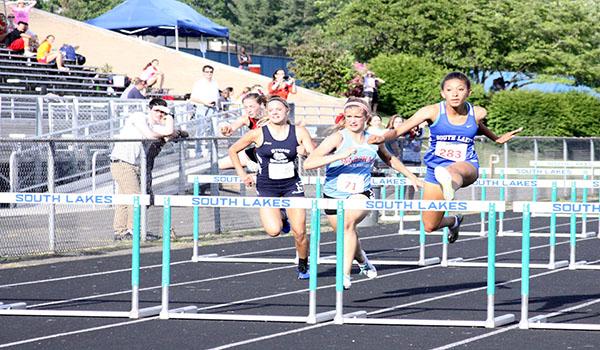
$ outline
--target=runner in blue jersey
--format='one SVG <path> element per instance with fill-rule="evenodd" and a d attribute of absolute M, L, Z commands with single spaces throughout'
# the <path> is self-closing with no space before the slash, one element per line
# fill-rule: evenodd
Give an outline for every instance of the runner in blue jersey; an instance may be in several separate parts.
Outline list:
<path fill-rule="evenodd" d="M 325 182 L 323 191 L 325 198 L 346 199 L 365 199 L 372 198 L 371 183 L 371 172 L 377 156 L 391 167 L 405 175 L 415 187 L 422 186 L 422 182 L 405 167 L 397 158 L 390 155 L 383 144 L 377 146 L 368 144 L 367 140 L 370 134 L 366 130 L 370 115 L 370 109 L 364 100 L 357 98 L 350 98 L 344 106 L 344 119 L 342 129 L 327 137 L 308 157 L 303 164 L 307 170 L 326 166 Z M 344 286 L 347 290 L 351 285 L 350 275 L 354 258 L 359 263 L 360 273 L 370 278 L 374 278 L 378 275 L 375 267 L 369 263 L 366 253 L 362 250 L 356 227 L 368 214 L 368 210 L 358 210 L 351 209 L 345 210 L 344 221 Z M 336 230 L 337 220 L 337 211 L 327 209 L 325 212 L 332 227 Z"/>
<path fill-rule="evenodd" d="M 256 144 L 256 152 L 260 167 L 256 180 L 256 187 L 257 195 L 261 197 L 304 197 L 304 188 L 298 173 L 297 163 L 297 148 L 300 144 L 309 154 L 315 148 L 309 133 L 304 127 L 291 125 L 288 116 L 290 110 L 287 101 L 277 96 L 272 96 L 267 103 L 267 116 L 269 120 L 268 124 L 259 128 L 249 131 L 231 146 L 228 153 L 238 175 L 247 186 L 253 186 L 255 182 L 254 177 L 250 174 L 246 173 L 240 162 L 238 153 L 252 144 Z M 298 259 L 298 279 L 308 279 L 308 240 L 306 234 L 306 214 L 304 209 L 298 208 L 287 208 L 287 213 L 294 236 Z M 273 237 L 278 236 L 283 229 L 282 210 L 275 208 L 260 208 L 259 213 L 261 222 L 267 234 Z"/>
<path fill-rule="evenodd" d="M 427 168 L 423 198 L 425 200 L 453 200 L 456 190 L 468 186 L 476 181 L 478 177 L 479 161 L 474 148 L 474 139 L 477 134 L 483 134 L 500 145 L 512 139 L 522 128 L 508 132 L 499 137 L 486 127 L 483 122 L 487 114 L 484 108 L 472 105 L 465 101 L 471 93 L 470 82 L 467 76 L 459 72 L 451 72 L 443 79 L 441 85 L 441 95 L 446 101 L 423 107 L 409 119 L 398 127 L 381 137 L 371 137 L 369 142 L 376 143 L 397 138 L 424 122 L 429 123 L 430 133 L 430 147 L 423 158 Z M 463 219 L 461 214 L 450 217 L 445 217 L 442 211 L 423 212 L 423 220 L 425 231 L 430 232 L 435 231 L 445 227 L 449 228 L 449 242 L 454 242 L 458 237 L 460 225 Z"/>

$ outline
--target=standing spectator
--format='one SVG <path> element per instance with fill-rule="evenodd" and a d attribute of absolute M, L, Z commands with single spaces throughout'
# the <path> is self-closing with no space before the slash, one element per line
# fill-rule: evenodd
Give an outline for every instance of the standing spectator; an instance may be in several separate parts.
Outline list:
<path fill-rule="evenodd" d="M 245 47 L 241 47 L 239 52 L 237 56 L 239 64 L 239 68 L 245 70 L 249 70 L 249 64 L 252 64 L 252 59 L 250 55 L 251 54 L 246 53 Z"/>
<path fill-rule="evenodd" d="M 268 92 L 271 96 L 275 95 L 287 100 L 289 94 L 295 94 L 297 91 L 294 78 L 286 76 L 284 69 L 279 69 L 274 72 L 273 76 L 273 80 L 268 84 Z"/>
<path fill-rule="evenodd" d="M 25 22 L 19 21 L 16 28 L 5 37 L 4 42 L 5 46 L 10 50 L 18 53 L 22 53 L 27 57 L 34 57 L 35 53 L 31 52 L 30 48 L 30 44 L 33 43 L 34 39 L 33 37 L 26 33 L 29 25 Z"/>
<path fill-rule="evenodd" d="M 155 99 L 150 102 L 151 110 L 147 115 L 140 112 L 129 115 L 119 136 L 120 139 L 158 139 L 173 134 L 173 118 L 168 115 L 170 111 L 166 106 L 166 101 L 159 99 Z M 111 154 L 111 174 L 118 187 L 118 194 L 140 194 L 140 156 L 142 149 L 142 142 L 116 142 Z M 133 225 L 133 207 L 129 205 L 118 205 L 115 210 L 113 225 L 116 240 L 130 239 Z"/>
<path fill-rule="evenodd" d="M 147 87 L 149 88 L 153 86 L 158 82 L 158 87 L 161 92 L 163 87 L 164 77 L 164 73 L 160 71 L 158 67 L 159 65 L 159 59 L 154 59 L 144 67 L 143 71 L 139 76 L 141 80 L 145 81 Z"/>
<path fill-rule="evenodd" d="M 63 63 L 63 58 L 62 54 L 58 51 L 52 51 L 52 45 L 56 38 L 52 35 L 48 35 L 45 39 L 39 46 L 37 50 L 37 61 L 40 63 L 45 63 L 47 64 L 56 63 L 57 68 L 62 71 L 68 71 L 70 68 L 65 67 Z"/>
<path fill-rule="evenodd" d="M 209 65 L 205 65 L 202 70 L 203 74 L 202 78 L 195 82 L 191 92 L 190 101 L 196 104 L 196 118 L 210 116 L 216 112 L 217 108 L 217 104 L 220 95 L 217 82 L 213 79 L 214 73 L 214 68 Z"/>
<path fill-rule="evenodd" d="M 29 23 L 29 14 L 32 8 L 36 5 L 36 1 L 29 1 L 27 2 L 23 0 L 19 0 L 15 2 L 8 2 L 6 3 L 12 12 L 14 16 L 14 23 L 22 22 Z"/>
<path fill-rule="evenodd" d="M 376 77 L 372 71 L 368 71 L 363 78 L 363 96 L 371 108 L 373 112 L 376 112 L 377 102 L 377 85 L 386 82 L 381 79 Z"/>
<path fill-rule="evenodd" d="M 139 77 L 135 77 L 132 82 L 130 86 L 124 90 L 121 96 L 122 99 L 145 99 L 146 97 L 144 93 L 146 86 L 146 82 Z"/>

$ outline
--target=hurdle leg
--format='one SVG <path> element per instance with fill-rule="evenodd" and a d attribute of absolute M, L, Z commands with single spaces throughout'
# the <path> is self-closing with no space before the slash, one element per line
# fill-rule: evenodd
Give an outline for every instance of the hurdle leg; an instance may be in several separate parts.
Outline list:
<path fill-rule="evenodd" d="M 422 215 L 422 211 L 420 214 L 420 223 L 419 246 L 419 255 L 418 266 L 427 266 L 436 264 L 440 263 L 440 257 L 426 258 L 425 255 L 426 235 L 425 233 L 423 220 Z"/>
<path fill-rule="evenodd" d="M 488 214 L 489 223 L 488 226 L 489 231 L 488 234 L 488 246 L 487 287 L 488 300 L 487 301 L 487 311 L 486 328 L 493 328 L 514 322 L 515 318 L 514 314 L 508 314 L 496 317 L 495 314 L 495 275 L 496 235 L 496 213 L 494 204 L 490 204 L 490 210 Z"/>
<path fill-rule="evenodd" d="M 529 205 L 526 205 L 523 215 L 522 232 L 522 256 L 521 279 L 521 319 L 519 325 L 519 329 L 529 329 L 528 311 L 529 307 L 528 299 L 529 293 L 529 275 L 530 271 L 529 267 L 530 259 L 530 224 Z"/>
<path fill-rule="evenodd" d="M 344 241 L 344 215 L 343 202 L 338 200 L 337 205 L 337 221 L 336 244 L 336 305 L 334 321 L 335 324 L 343 324 L 343 276 Z"/>
<path fill-rule="evenodd" d="M 140 270 L 140 228 L 139 224 L 140 220 L 140 210 L 139 197 L 135 196 L 134 201 L 133 222 L 132 253 L 132 268 L 131 272 L 132 284 L 132 296 L 130 318 L 139 318 L 139 286 L 140 278 L 139 274 Z"/>
<path fill-rule="evenodd" d="M 163 230 L 162 275 L 162 293 L 161 304 L 160 319 L 169 319 L 169 296 L 170 274 L 170 233 L 171 215 L 170 200 L 167 196 L 165 199 L 163 214 Z"/>

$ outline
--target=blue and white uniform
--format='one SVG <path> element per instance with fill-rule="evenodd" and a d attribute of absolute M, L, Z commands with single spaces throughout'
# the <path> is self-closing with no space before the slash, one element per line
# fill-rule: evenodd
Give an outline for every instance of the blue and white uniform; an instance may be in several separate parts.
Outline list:
<path fill-rule="evenodd" d="M 287 137 L 283 140 L 278 140 L 274 139 L 269 130 L 268 125 L 261 128 L 263 135 L 263 141 L 262 145 L 256 148 L 256 153 L 260 167 L 257 177 L 257 182 L 256 187 L 258 196 L 265 197 L 304 197 L 304 188 L 298 173 L 297 162 L 297 146 L 299 145 L 296 137 L 295 126 L 290 125 Z"/>
<path fill-rule="evenodd" d="M 445 102 L 440 102 L 439 113 L 436 120 L 430 127 L 430 147 L 424 157 L 424 161 L 427 166 L 427 172 L 424 181 L 435 184 L 439 184 L 434 175 L 435 166 L 447 166 L 460 161 L 465 161 L 471 164 L 478 170 L 479 166 L 478 156 L 475 151 L 474 144 L 474 139 L 478 131 L 478 125 L 475 116 L 473 107 L 470 103 L 466 103 L 468 112 L 466 122 L 460 125 L 451 124 L 448 119 Z"/>
<path fill-rule="evenodd" d="M 367 140 L 370 134 L 365 131 L 364 143 L 358 144 L 353 141 L 348 130 L 344 129 L 339 133 L 341 133 L 343 140 L 337 151 L 340 152 L 352 147 L 356 148 L 357 152 L 349 157 L 328 164 L 326 168 L 326 177 L 323 191 L 325 196 L 329 198 L 345 199 L 354 194 L 363 194 L 372 199 L 371 182 L 371 174 L 375 160 L 378 158 L 377 150 L 379 146 L 368 144 Z M 327 215 L 334 215 L 329 213 L 326 209 Z"/>

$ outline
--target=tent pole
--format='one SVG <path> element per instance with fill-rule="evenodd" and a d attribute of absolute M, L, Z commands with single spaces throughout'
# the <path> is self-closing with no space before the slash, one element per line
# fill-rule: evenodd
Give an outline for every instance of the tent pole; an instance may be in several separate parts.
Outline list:
<path fill-rule="evenodd" d="M 229 66 L 231 66 L 230 48 L 230 46 L 229 37 L 228 39 L 227 37 L 227 61 Z"/>
<path fill-rule="evenodd" d="M 179 38 L 178 27 L 176 24 L 175 29 L 175 45 L 176 51 L 179 51 Z"/>

